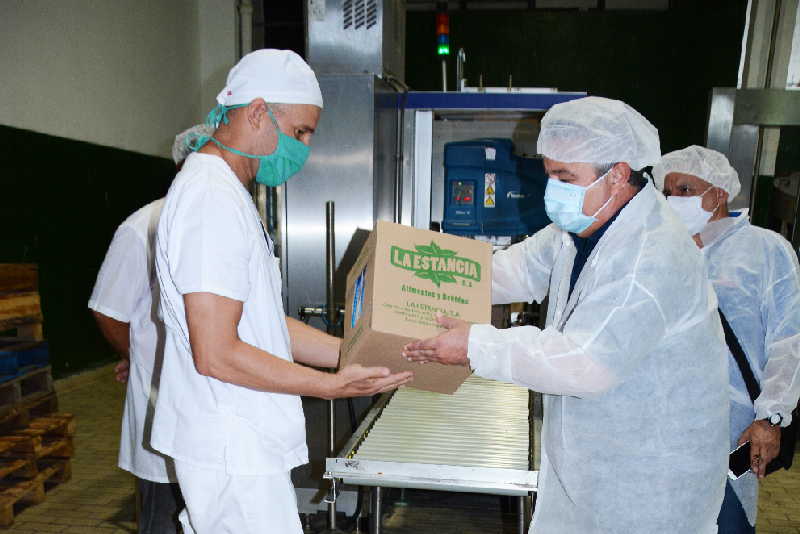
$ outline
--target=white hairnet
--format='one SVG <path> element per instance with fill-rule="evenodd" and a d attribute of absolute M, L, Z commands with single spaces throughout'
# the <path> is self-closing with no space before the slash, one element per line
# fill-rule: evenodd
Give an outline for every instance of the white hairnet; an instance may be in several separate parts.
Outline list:
<path fill-rule="evenodd" d="M 675 172 L 695 176 L 713 185 L 722 189 L 728 193 L 728 201 L 732 200 L 740 193 L 741 186 L 737 171 L 730 164 L 726 156 L 717 151 L 700 146 L 693 145 L 686 148 L 671 152 L 663 156 L 661 160 L 653 169 L 653 176 L 658 189 L 663 191 L 665 175 Z"/>
<path fill-rule="evenodd" d="M 203 136 L 210 136 L 214 134 L 215 128 L 212 126 L 204 124 L 198 124 L 176 135 L 172 150 L 172 158 L 176 165 L 182 162 L 193 150 L 190 145 L 193 139 Z"/>
<path fill-rule="evenodd" d="M 224 106 L 247 104 L 259 97 L 270 103 L 301 104 L 310 104 L 323 108 L 322 95 L 314 72 L 299 55 L 290 50 L 260 49 L 245 55 L 231 70 L 228 75 L 226 85 L 216 98 L 217 102 Z"/>
<path fill-rule="evenodd" d="M 657 129 L 643 116 L 624 102 L 591 96 L 557 104 L 547 111 L 542 120 L 537 145 L 538 152 L 548 158 L 567 163 L 579 162 L 596 164 L 626 162 L 634 170 L 640 170 L 645 167 L 655 165 L 660 158 L 660 145 Z"/>

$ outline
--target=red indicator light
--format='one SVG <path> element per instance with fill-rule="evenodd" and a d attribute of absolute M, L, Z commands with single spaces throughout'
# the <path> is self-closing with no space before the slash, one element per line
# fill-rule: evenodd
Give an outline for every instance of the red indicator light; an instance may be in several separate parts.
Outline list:
<path fill-rule="evenodd" d="M 449 34 L 449 15 L 445 13 L 438 13 L 436 16 L 436 20 L 437 34 Z"/>
<path fill-rule="evenodd" d="M 466 202 L 471 202 L 472 198 L 470 197 L 464 197 L 463 201 L 464 200 Z"/>

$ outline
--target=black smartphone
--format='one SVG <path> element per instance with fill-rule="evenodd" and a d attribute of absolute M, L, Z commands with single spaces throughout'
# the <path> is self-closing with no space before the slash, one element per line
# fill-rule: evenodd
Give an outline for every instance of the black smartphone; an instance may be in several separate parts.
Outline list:
<path fill-rule="evenodd" d="M 748 441 L 738 447 L 729 454 L 729 468 L 728 477 L 735 480 L 739 478 L 750 470 L 751 460 L 750 461 L 751 451 L 751 443 Z"/>

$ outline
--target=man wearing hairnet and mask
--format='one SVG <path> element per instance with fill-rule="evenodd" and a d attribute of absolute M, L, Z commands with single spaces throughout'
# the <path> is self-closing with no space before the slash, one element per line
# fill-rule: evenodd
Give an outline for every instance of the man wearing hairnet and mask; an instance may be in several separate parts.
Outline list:
<path fill-rule="evenodd" d="M 411 343 L 403 349 L 408 359 L 469 366 L 480 376 L 521 385 L 545 394 L 541 471 L 532 531 L 536 534 L 633 533 L 715 533 L 718 507 L 722 501 L 727 467 L 728 408 L 726 394 L 727 368 L 716 300 L 702 269 L 702 257 L 661 195 L 640 172 L 658 162 L 660 150 L 657 130 L 640 114 L 622 102 L 594 96 L 555 105 L 543 116 L 538 144 L 549 178 L 544 203 L 553 225 L 493 256 L 493 304 L 549 299 L 546 329 L 528 326 L 499 330 L 489 325 L 472 325 L 445 317 L 438 318 L 447 331 L 434 338 Z"/>
<path fill-rule="evenodd" d="M 316 77 L 306 63 L 292 51 L 258 50 L 245 56 L 230 72 L 208 121 L 216 128 L 212 136 L 200 136 L 191 144 L 198 151 L 190 155 L 171 186 L 162 211 L 157 237 L 156 264 L 161 296 L 160 308 L 167 331 L 163 365 L 150 445 L 174 460 L 177 478 L 187 505 L 179 517 L 185 534 L 298 534 L 302 532 L 289 471 L 308 461 L 300 394 L 328 398 L 369 395 L 397 387 L 410 379 L 410 373 L 391 375 L 388 369 L 347 366 L 335 373 L 322 372 L 294 362 L 320 367 L 337 367 L 340 340 L 285 316 L 281 296 L 281 279 L 271 240 L 264 230 L 248 190 L 253 180 L 274 187 L 286 181 L 304 165 L 323 103 Z"/>
<path fill-rule="evenodd" d="M 721 534 L 755 533 L 758 487 L 758 478 L 764 478 L 767 464 L 777 456 L 780 446 L 781 428 L 789 425 L 800 394 L 800 270 L 797 257 L 789 242 L 773 231 L 751 225 L 746 210 L 730 212 L 727 205 L 741 191 L 738 175 L 723 154 L 700 146 L 692 146 L 665 155 L 654 169 L 655 184 L 663 190 L 668 202 L 681 218 L 705 257 L 708 275 L 717 294 L 720 308 L 737 340 L 759 389 L 754 403 L 733 353 L 729 352 L 730 450 L 747 441 L 751 442 L 751 471 L 737 480 L 728 481 L 719 520 Z"/>

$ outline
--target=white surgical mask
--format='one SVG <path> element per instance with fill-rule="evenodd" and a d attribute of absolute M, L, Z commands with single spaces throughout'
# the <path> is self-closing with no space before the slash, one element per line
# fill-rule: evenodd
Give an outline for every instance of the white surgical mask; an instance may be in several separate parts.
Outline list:
<path fill-rule="evenodd" d="M 689 230 L 689 234 L 693 236 L 701 232 L 708 223 L 714 211 L 708 212 L 702 208 L 702 199 L 705 194 L 713 188 L 713 185 L 700 195 L 688 197 L 674 196 L 667 197 L 667 201 L 670 206 L 676 213 Z"/>
<path fill-rule="evenodd" d="M 588 186 L 580 186 L 563 182 L 553 178 L 548 179 L 544 197 L 545 209 L 548 216 L 557 226 L 566 231 L 576 234 L 580 234 L 595 222 L 597 214 L 607 206 L 614 196 L 613 194 L 591 217 L 582 213 L 585 195 L 589 190 L 603 181 L 611 171 L 610 169 Z"/>

